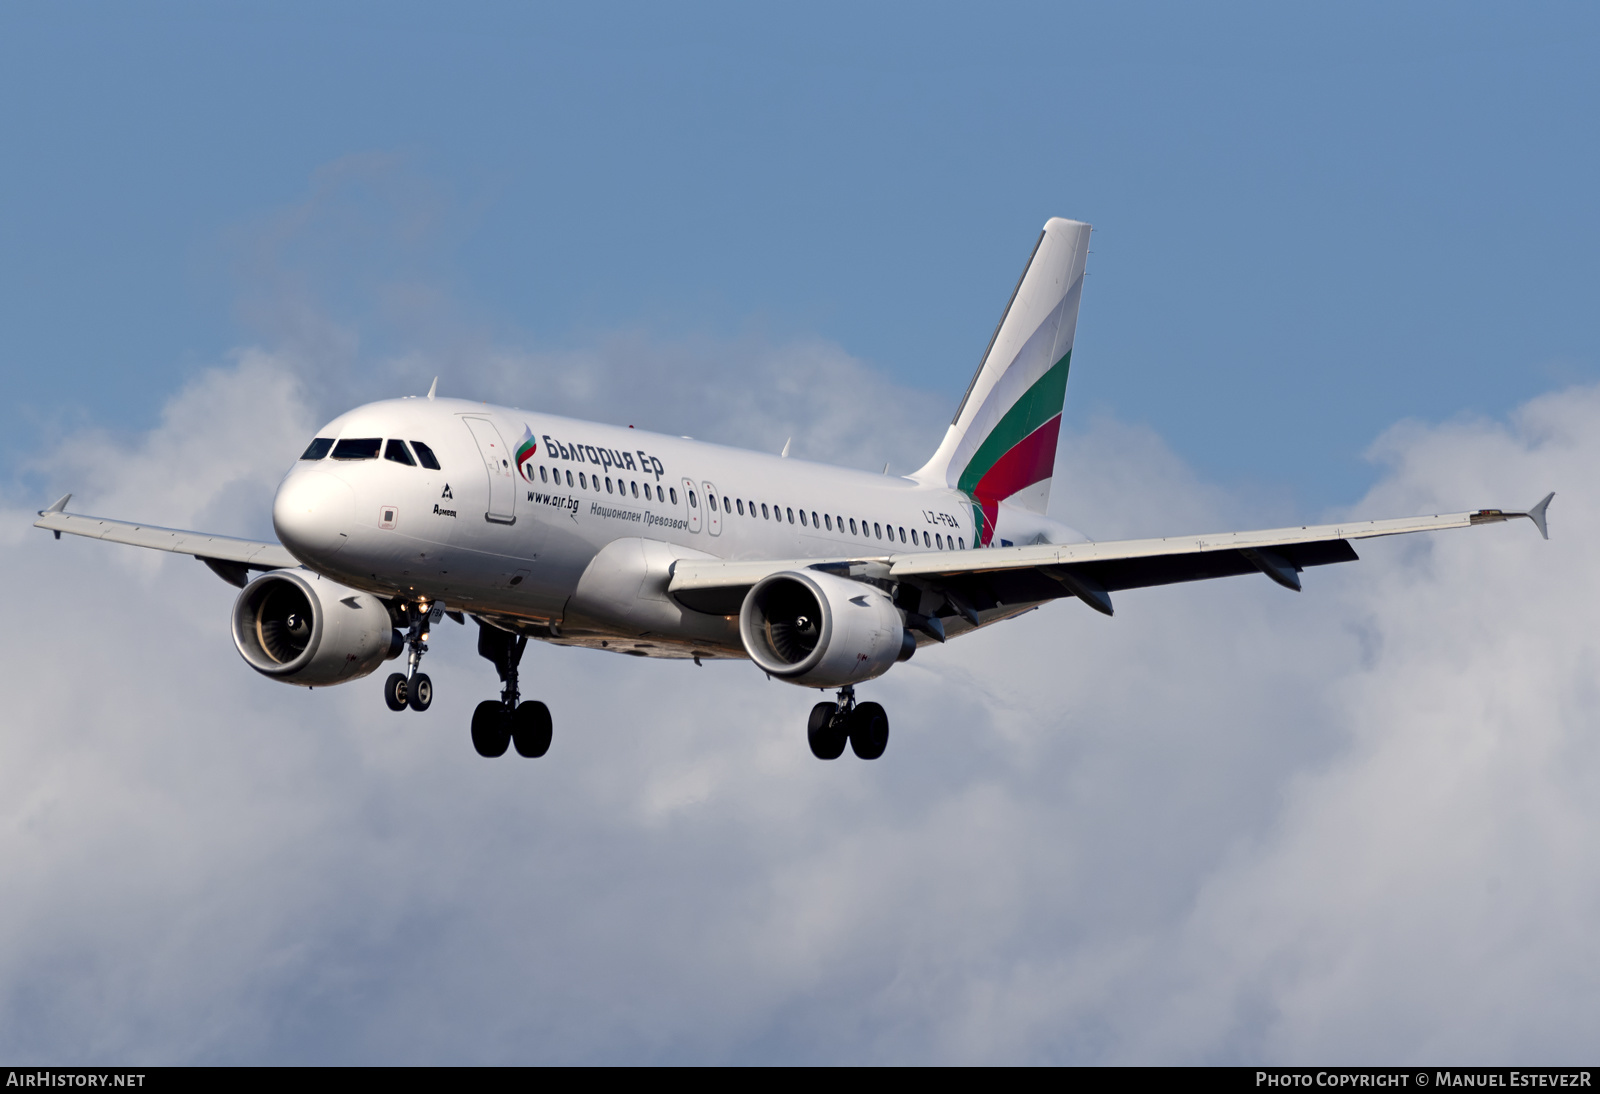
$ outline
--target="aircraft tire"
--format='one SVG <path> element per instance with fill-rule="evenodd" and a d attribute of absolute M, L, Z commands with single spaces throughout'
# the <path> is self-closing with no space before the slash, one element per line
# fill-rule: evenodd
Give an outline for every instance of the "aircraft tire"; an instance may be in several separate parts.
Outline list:
<path fill-rule="evenodd" d="M 849 736 L 850 744 L 857 757 L 864 760 L 873 760 L 881 757 L 886 748 L 889 735 L 889 726 L 886 714 L 882 705 L 868 701 L 857 706 L 850 716 Z"/>
<path fill-rule="evenodd" d="M 489 758 L 502 757 L 511 744 L 511 719 L 503 704 L 496 700 L 487 700 L 477 705 L 472 718 L 471 733 L 474 746 L 479 755 Z"/>
<path fill-rule="evenodd" d="M 407 689 L 406 702 L 414 711 L 421 712 L 427 710 L 431 703 L 433 696 L 431 679 L 427 674 L 419 673 L 408 683 Z"/>
<path fill-rule="evenodd" d="M 837 717 L 838 705 L 831 702 L 821 702 L 814 706 L 808 720 L 808 738 L 811 750 L 817 758 L 825 760 L 837 759 L 843 753 L 848 735 L 846 729 Z"/>
<path fill-rule="evenodd" d="M 407 677 L 401 673 L 393 673 L 386 679 L 384 687 L 384 697 L 386 704 L 391 711 L 403 711 L 407 705 Z"/>
<path fill-rule="evenodd" d="M 553 739 L 553 722 L 547 706 L 538 700 L 520 703 L 511 719 L 511 729 L 512 741 L 518 754 L 527 758 L 539 758 L 547 753 Z"/>

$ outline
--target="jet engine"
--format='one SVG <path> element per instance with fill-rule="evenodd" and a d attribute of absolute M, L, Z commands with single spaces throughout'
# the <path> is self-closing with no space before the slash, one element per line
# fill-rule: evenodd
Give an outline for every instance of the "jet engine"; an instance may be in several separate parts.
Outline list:
<path fill-rule="evenodd" d="M 888 595 L 875 586 L 818 571 L 787 571 L 768 575 L 747 593 L 740 612 L 740 634 L 746 652 L 761 669 L 790 683 L 810 687 L 840 687 L 877 677 L 915 652 L 916 640 L 905 627 L 900 613 Z"/>
<path fill-rule="evenodd" d="M 300 686 L 325 686 L 363 677 L 404 650 L 404 636 L 394 628 L 387 608 L 379 598 L 335 583 L 308 571 L 282 569 L 265 573 L 246 585 L 237 599 L 232 614 L 232 634 L 238 650 L 249 665 L 266 676 Z"/>

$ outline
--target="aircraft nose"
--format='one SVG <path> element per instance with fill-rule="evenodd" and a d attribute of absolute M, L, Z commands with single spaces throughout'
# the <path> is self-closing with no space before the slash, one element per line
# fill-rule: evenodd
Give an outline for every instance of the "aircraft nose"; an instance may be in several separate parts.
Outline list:
<path fill-rule="evenodd" d="M 346 482 L 326 472 L 307 469 L 292 472 L 279 487 L 273 504 L 273 523 L 280 542 L 294 554 L 306 561 L 331 555 L 345 544 L 354 517 L 354 492 Z"/>

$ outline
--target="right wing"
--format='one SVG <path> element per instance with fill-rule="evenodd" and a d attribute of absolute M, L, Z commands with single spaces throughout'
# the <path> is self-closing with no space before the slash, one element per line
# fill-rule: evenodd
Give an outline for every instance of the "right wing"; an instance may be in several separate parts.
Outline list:
<path fill-rule="evenodd" d="M 1528 517 L 1548 539 L 1545 514 L 1553 492 L 1527 511 L 1482 510 L 1443 515 L 1153 539 L 906 553 L 834 559 L 724 561 L 715 559 L 681 559 L 674 563 L 668 591 L 688 608 L 716 613 L 736 613 L 747 590 L 769 573 L 810 568 L 886 583 L 910 581 L 944 595 L 944 607 L 933 610 L 933 618 L 960 617 L 974 627 L 1002 618 L 1030 604 L 1074 595 L 1107 616 L 1113 612 L 1110 595 L 1114 591 L 1259 572 L 1286 588 L 1300 590 L 1299 572 L 1306 567 L 1357 560 L 1351 540 L 1501 522 L 1516 517 Z"/>
<path fill-rule="evenodd" d="M 241 587 L 247 584 L 249 570 L 267 570 L 298 567 L 300 562 L 278 543 L 266 543 L 196 532 L 163 528 L 66 513 L 65 506 L 70 499 L 70 493 L 40 513 L 34 526 L 51 530 L 57 539 L 65 533 L 194 556 L 231 584 Z"/>

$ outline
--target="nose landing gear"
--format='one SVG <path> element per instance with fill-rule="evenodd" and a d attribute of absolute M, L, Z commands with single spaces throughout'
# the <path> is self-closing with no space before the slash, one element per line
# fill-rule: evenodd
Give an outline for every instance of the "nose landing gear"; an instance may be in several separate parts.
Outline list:
<path fill-rule="evenodd" d="M 858 758 L 868 760 L 880 758 L 886 748 L 889 732 L 886 713 L 880 704 L 869 702 L 857 705 L 853 685 L 847 685 L 839 691 L 836 703 L 824 702 L 814 705 L 808 721 L 808 739 L 812 752 L 817 758 L 827 760 L 837 759 L 843 752 L 847 742 Z"/>
<path fill-rule="evenodd" d="M 472 742 L 479 755 L 492 758 L 504 755 L 513 744 L 519 755 L 530 758 L 542 757 L 548 751 L 553 737 L 553 723 L 547 706 L 540 701 L 519 702 L 518 670 L 527 642 L 527 636 L 516 636 L 480 621 L 478 654 L 494 663 L 503 684 L 501 699 L 482 701 L 474 711 L 471 727 Z"/>
<path fill-rule="evenodd" d="M 406 617 L 410 620 L 405 640 L 409 650 L 407 673 L 393 673 L 385 680 L 384 697 L 388 709 L 398 712 L 409 707 L 418 712 L 426 711 L 434 698 L 430 676 L 419 671 L 421 658 L 427 651 L 428 624 L 443 616 L 443 605 L 435 604 L 431 609 L 408 602 L 405 606 Z"/>

